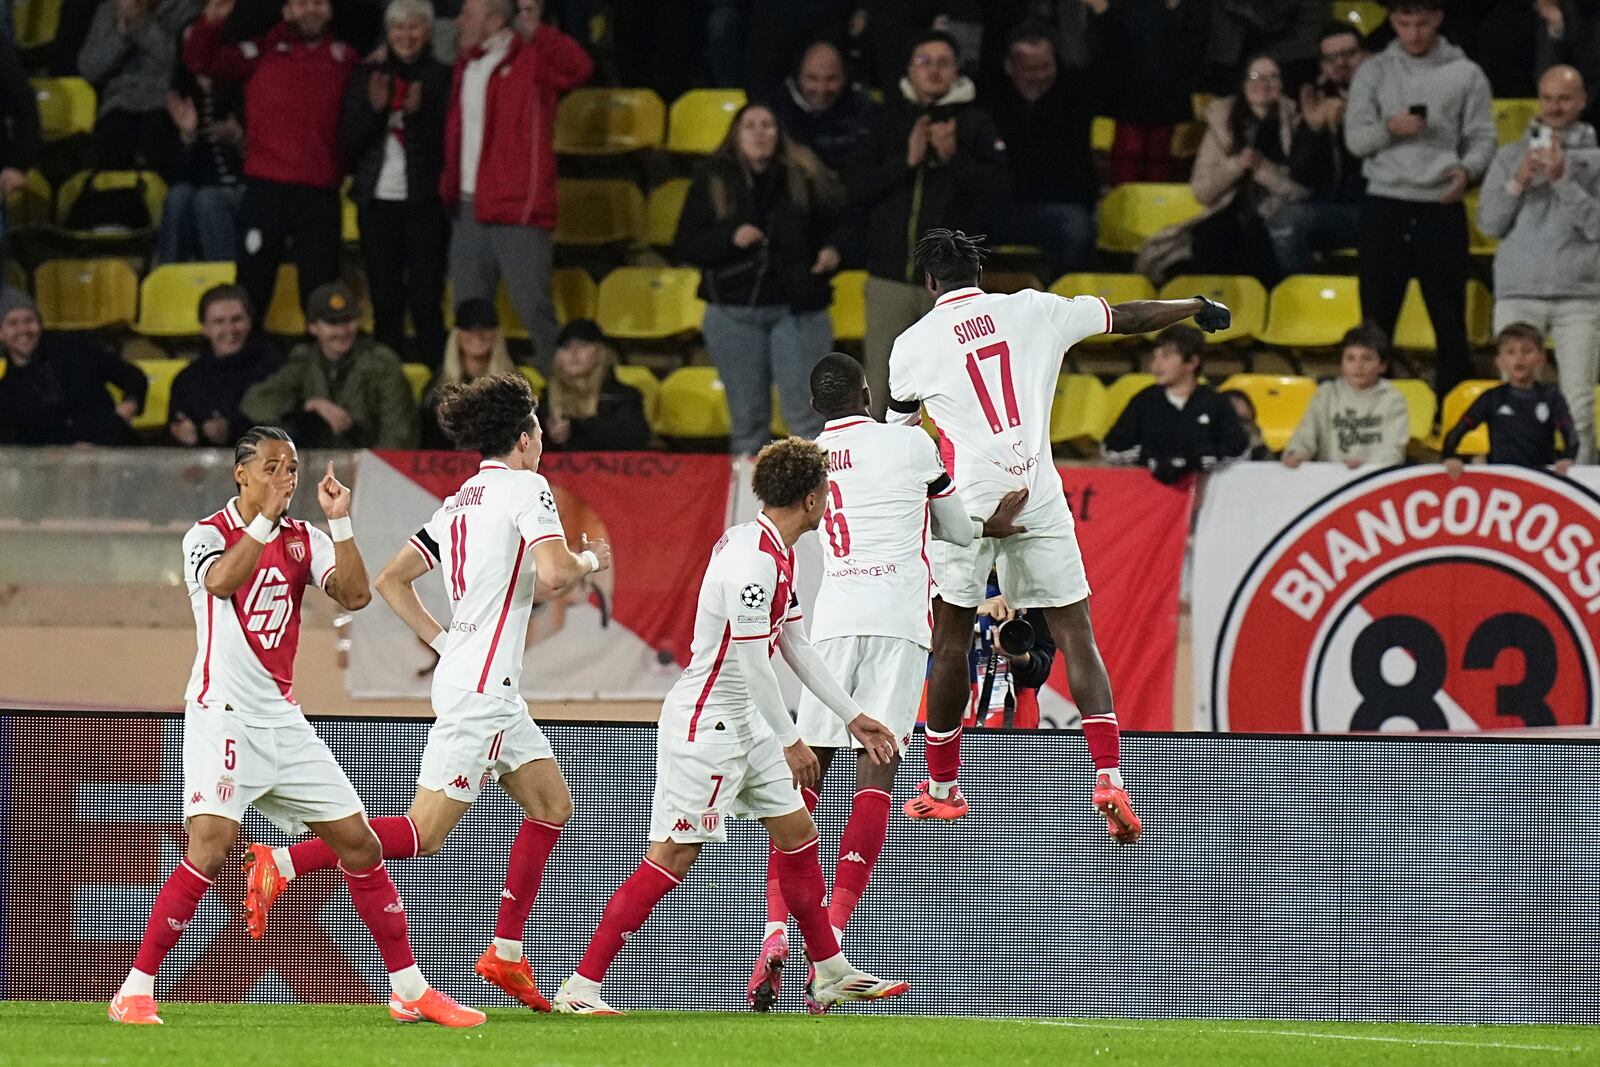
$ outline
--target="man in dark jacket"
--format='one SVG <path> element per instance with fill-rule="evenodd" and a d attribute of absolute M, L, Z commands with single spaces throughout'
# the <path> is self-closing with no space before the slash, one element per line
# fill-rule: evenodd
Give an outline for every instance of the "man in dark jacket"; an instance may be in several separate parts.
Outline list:
<path fill-rule="evenodd" d="M 442 358 L 445 334 L 442 303 L 450 223 L 438 193 L 444 153 L 444 130 L 451 84 L 451 71 L 432 57 L 430 42 L 434 14 L 428 0 L 392 0 L 386 11 L 387 41 L 381 57 L 359 69 L 347 85 L 339 131 L 340 147 L 354 174 L 353 196 L 359 208 L 361 247 L 373 304 L 375 339 L 401 354 L 406 354 L 405 318 L 408 310 L 416 331 L 415 360 L 437 368 Z"/>
<path fill-rule="evenodd" d="M 849 83 L 843 57 L 837 46 L 828 41 L 817 41 L 806 49 L 795 71 L 772 96 L 773 110 L 784 132 L 795 141 L 808 147 L 831 169 L 842 175 L 849 168 L 854 154 L 872 134 L 873 122 L 880 108 L 867 92 Z"/>
<path fill-rule="evenodd" d="M 224 40 L 223 27 L 235 0 L 210 0 L 202 17 L 188 29 L 183 46 L 184 64 L 197 75 L 244 85 L 246 115 L 245 196 L 241 209 L 242 251 L 237 277 L 257 309 L 269 306 L 286 243 L 292 244 L 302 293 L 337 279 L 342 217 L 339 189 L 345 171 L 336 140 L 345 86 L 358 58 L 354 50 L 330 36 L 330 0 L 288 0 L 284 7 L 285 19 L 259 40 L 232 45 Z"/>
<path fill-rule="evenodd" d="M 921 34 L 911 50 L 907 75 L 900 83 L 900 96 L 876 117 L 873 132 L 847 176 L 850 198 L 868 211 L 865 360 L 875 417 L 881 418 L 888 395 L 888 359 L 895 338 L 930 309 L 933 298 L 922 285 L 911 256 L 917 240 L 931 228 L 946 227 L 980 234 L 990 228 L 989 207 L 1007 202 L 1010 187 L 1004 144 L 992 118 L 971 103 L 976 93 L 970 80 L 959 75 L 959 57 L 954 39 L 941 31 Z"/>
<path fill-rule="evenodd" d="M 27 295 L 13 288 L 0 289 L 0 341 L 6 370 L 0 381 L 0 443 L 42 445 L 88 444 L 129 445 L 136 442 L 131 422 L 143 409 L 149 382 L 138 368 L 80 335 L 44 333 L 37 309 Z M 118 386 L 124 398 L 114 403 L 106 385 Z"/>
<path fill-rule="evenodd" d="M 1098 190 L 1091 153 L 1091 128 L 1095 107 L 1085 85 L 1060 70 L 1054 41 L 1044 26 L 1028 25 L 1014 32 L 1005 65 L 1006 80 L 992 103 L 995 122 L 1007 146 L 1014 201 L 996 229 L 1002 241 L 1044 246 L 1055 274 L 1087 269 L 1093 252 L 1096 229 L 1094 209 Z"/>
<path fill-rule="evenodd" d="M 196 360 L 178 374 L 172 385 L 169 406 L 169 431 L 175 443 L 185 446 L 231 447 L 252 425 L 239 408 L 248 388 L 272 375 L 282 363 L 282 357 L 264 336 L 253 332 L 253 319 L 246 292 L 238 285 L 224 284 L 209 288 L 199 299 L 199 316 L 204 344 Z"/>

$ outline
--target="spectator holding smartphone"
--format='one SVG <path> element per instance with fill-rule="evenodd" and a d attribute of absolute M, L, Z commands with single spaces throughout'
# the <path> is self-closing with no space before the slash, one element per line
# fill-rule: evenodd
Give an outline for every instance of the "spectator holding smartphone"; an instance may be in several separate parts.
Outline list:
<path fill-rule="evenodd" d="M 1363 160 L 1368 192 L 1362 205 L 1359 248 L 1360 293 L 1364 318 L 1392 336 L 1410 278 L 1417 277 L 1438 338 L 1436 390 L 1442 399 L 1455 384 L 1469 376 L 1470 354 L 1466 325 L 1465 292 L 1469 263 L 1469 237 L 1462 197 L 1488 168 L 1497 144 L 1491 93 L 1486 75 L 1461 50 L 1441 37 L 1442 0 L 1391 0 L 1390 23 L 1397 37 L 1387 48 L 1361 65 L 1352 82 L 1345 117 L 1345 142 L 1352 154 Z"/>

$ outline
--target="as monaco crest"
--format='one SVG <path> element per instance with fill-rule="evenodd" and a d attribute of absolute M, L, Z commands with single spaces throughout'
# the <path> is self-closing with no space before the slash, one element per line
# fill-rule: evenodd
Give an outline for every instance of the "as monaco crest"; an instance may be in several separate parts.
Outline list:
<path fill-rule="evenodd" d="M 286 542 L 288 554 L 296 563 L 303 563 L 306 558 L 306 546 L 303 540 L 297 539 L 293 539 Z"/>
<path fill-rule="evenodd" d="M 234 779 L 230 776 L 224 775 L 219 778 L 216 787 L 216 793 L 218 800 L 225 803 L 231 799 L 234 789 Z"/>
<path fill-rule="evenodd" d="M 702 814 L 701 823 L 703 831 L 708 834 L 712 834 L 716 832 L 720 824 L 720 812 L 716 811 L 707 811 Z"/>
<path fill-rule="evenodd" d="M 1219 634 L 1210 695 L 1217 729 L 1259 732 L 1461 730 L 1597 724 L 1600 638 L 1600 499 L 1570 480 L 1538 471 L 1500 468 L 1469 471 L 1453 482 L 1434 466 L 1387 471 L 1348 483 L 1307 509 L 1263 550 L 1235 589 Z"/>

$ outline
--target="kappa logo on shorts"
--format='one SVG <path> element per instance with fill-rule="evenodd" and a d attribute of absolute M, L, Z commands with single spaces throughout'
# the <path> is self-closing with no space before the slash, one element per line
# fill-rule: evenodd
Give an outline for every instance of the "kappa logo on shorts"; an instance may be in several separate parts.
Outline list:
<path fill-rule="evenodd" d="M 470 789 L 470 781 L 465 775 L 458 775 L 451 783 L 452 787 L 461 790 L 465 790 Z"/>
<path fill-rule="evenodd" d="M 768 593 L 760 584 L 750 583 L 743 587 L 740 595 L 741 603 L 745 606 L 752 609 L 758 609 L 766 605 Z"/>
<path fill-rule="evenodd" d="M 693 832 L 693 824 L 688 820 L 684 818 L 679 818 L 674 825 L 673 832 Z"/>
<path fill-rule="evenodd" d="M 190 804 L 197 804 L 203 802 L 204 798 L 203 792 L 199 791 L 195 791 L 190 800 Z"/>

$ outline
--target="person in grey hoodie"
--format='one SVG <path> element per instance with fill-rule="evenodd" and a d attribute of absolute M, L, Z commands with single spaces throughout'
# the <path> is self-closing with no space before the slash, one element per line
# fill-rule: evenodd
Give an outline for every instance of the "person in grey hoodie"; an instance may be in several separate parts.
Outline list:
<path fill-rule="evenodd" d="M 1386 466 L 1403 464 L 1411 434 L 1409 411 L 1404 397 L 1383 377 L 1389 365 L 1386 335 L 1372 326 L 1357 326 L 1346 333 L 1341 343 L 1340 378 L 1320 385 L 1306 413 L 1285 448 L 1282 460 L 1291 470 L 1307 460 L 1340 461 L 1353 468 L 1366 464 Z"/>
<path fill-rule="evenodd" d="M 1594 385 L 1600 373 L 1600 152 L 1594 127 L 1577 119 L 1587 104 L 1582 76 L 1571 66 L 1554 66 L 1539 82 L 1540 112 L 1521 139 L 1498 150 L 1483 186 L 1478 222 L 1485 233 L 1502 240 L 1494 262 L 1494 328 L 1498 331 L 1515 322 L 1527 322 L 1554 338 L 1559 379 L 1579 437 L 1578 463 L 1596 462 Z"/>
<path fill-rule="evenodd" d="M 1470 374 L 1470 350 L 1466 330 L 1465 294 L 1469 265 L 1468 228 L 1462 197 L 1487 169 L 1497 146 L 1490 85 L 1483 71 L 1458 48 L 1440 38 L 1441 0 L 1391 0 L 1390 22 L 1397 40 L 1360 66 L 1351 85 L 1345 120 L 1345 140 L 1352 154 L 1361 159 L 1368 186 L 1361 214 L 1359 249 L 1360 294 L 1364 319 L 1392 335 L 1410 278 L 1417 278 L 1438 338 L 1435 388 L 1441 398 Z"/>
<path fill-rule="evenodd" d="M 167 94 L 178 68 L 179 36 L 184 26 L 200 13 L 201 0 L 102 0 L 78 55 L 79 73 L 97 89 L 99 106 L 94 135 L 95 165 L 102 169 L 150 169 L 167 176 L 178 152 L 178 132 L 167 110 Z"/>

